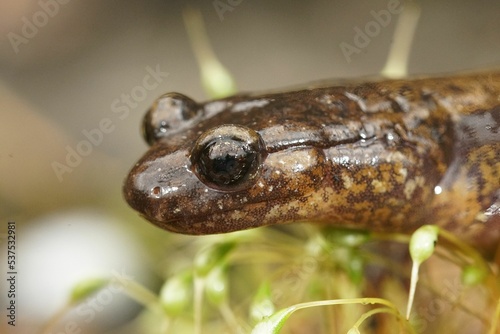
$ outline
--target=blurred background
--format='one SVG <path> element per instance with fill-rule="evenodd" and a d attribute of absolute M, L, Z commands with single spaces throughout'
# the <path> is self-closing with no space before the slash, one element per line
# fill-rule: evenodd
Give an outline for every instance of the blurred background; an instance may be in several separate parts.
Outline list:
<path fill-rule="evenodd" d="M 343 42 L 354 46 L 355 29 L 375 19 L 370 11 L 387 9 L 389 0 L 355 1 L 227 1 L 107 1 L 20 0 L 0 2 L 0 199 L 2 275 L 5 271 L 7 221 L 15 221 L 17 237 L 17 321 L 15 329 L 6 325 L 4 312 L 7 305 L 5 279 L 1 280 L 1 333 L 35 333 L 47 319 L 65 304 L 71 286 L 87 277 L 112 276 L 117 272 L 128 275 L 153 290 L 157 289 L 161 277 L 167 269 L 158 269 L 158 262 L 168 258 L 164 247 L 192 238 L 173 235 L 152 226 L 127 207 L 121 194 L 123 180 L 131 167 L 148 148 L 139 133 L 143 115 L 155 98 L 166 92 L 178 91 L 200 101 L 207 99 L 202 88 L 195 58 L 183 23 L 182 12 L 188 5 L 199 8 L 204 18 L 211 43 L 220 60 L 232 73 L 240 91 L 262 91 L 297 85 L 330 78 L 350 78 L 376 74 L 383 67 L 391 42 L 397 15 L 358 52 L 346 57 L 340 46 Z M 492 68 L 500 66 L 500 4 L 497 0 L 467 1 L 448 0 L 434 1 L 421 1 L 422 12 L 410 58 L 410 72 L 430 74 Z M 104 296 L 88 309 L 74 315 L 79 328 L 100 332 L 118 328 L 137 313 L 138 306 L 122 295 Z M 147 75 L 153 78 L 148 89 L 141 88 Z M 85 154 L 75 156 L 77 149 Z"/>

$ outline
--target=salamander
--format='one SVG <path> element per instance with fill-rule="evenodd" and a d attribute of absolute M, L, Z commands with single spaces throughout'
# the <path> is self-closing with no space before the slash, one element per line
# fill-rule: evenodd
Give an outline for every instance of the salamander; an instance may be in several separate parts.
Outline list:
<path fill-rule="evenodd" d="M 325 224 L 384 232 L 410 232 L 424 224 L 435 224 L 447 229 L 481 249 L 492 250 L 498 247 L 500 236 L 500 70 L 481 73 L 399 80 L 370 80 L 366 82 L 314 87 L 285 92 L 262 94 L 242 94 L 200 104 L 180 93 L 168 93 L 158 98 L 144 117 L 143 131 L 150 148 L 131 170 L 124 184 L 124 195 L 129 205 L 158 227 L 178 233 L 200 235 L 222 233 L 270 225 L 298 222 Z"/>

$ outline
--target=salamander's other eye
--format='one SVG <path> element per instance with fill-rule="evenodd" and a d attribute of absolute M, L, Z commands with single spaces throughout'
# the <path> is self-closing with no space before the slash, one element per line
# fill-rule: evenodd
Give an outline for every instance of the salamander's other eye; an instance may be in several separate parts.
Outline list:
<path fill-rule="evenodd" d="M 143 136 L 147 143 L 151 145 L 161 138 L 176 132 L 178 132 L 190 125 L 190 121 L 202 112 L 197 103 L 188 97 L 178 93 L 167 93 L 156 100 L 143 119 Z"/>
<path fill-rule="evenodd" d="M 251 186 L 259 175 L 260 166 L 266 155 L 263 142 L 259 134 L 250 128 L 238 125 L 223 125 L 207 131 L 199 137 L 194 146 L 190 157 L 193 171 L 203 183 L 212 188 L 223 191 L 237 191 L 242 190 Z"/>

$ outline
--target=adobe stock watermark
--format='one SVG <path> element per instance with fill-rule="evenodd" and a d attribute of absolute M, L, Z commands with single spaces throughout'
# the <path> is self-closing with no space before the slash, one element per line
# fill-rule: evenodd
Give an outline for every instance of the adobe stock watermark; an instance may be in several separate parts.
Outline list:
<path fill-rule="evenodd" d="M 19 53 L 19 48 L 21 44 L 28 44 L 30 40 L 34 38 L 39 32 L 39 30 L 48 24 L 49 20 L 58 14 L 60 10 L 60 6 L 67 4 L 71 0 L 39 0 L 37 5 L 41 8 L 35 12 L 30 18 L 24 16 L 20 19 L 23 23 L 21 30 L 21 35 L 10 31 L 7 35 L 10 43 L 15 53 Z"/>
<path fill-rule="evenodd" d="M 85 139 L 80 140 L 73 148 L 69 145 L 65 146 L 66 153 L 64 162 L 52 161 L 51 166 L 59 182 L 62 182 L 65 174 L 69 174 L 82 163 L 84 157 L 88 156 L 93 152 L 94 148 L 102 144 L 105 136 L 111 134 L 116 128 L 117 121 L 122 121 L 128 117 L 131 110 L 137 107 L 139 103 L 145 100 L 150 92 L 154 90 L 168 77 L 169 73 L 161 71 L 159 63 L 154 69 L 148 65 L 145 69 L 146 74 L 143 78 L 141 84 L 132 88 L 129 93 L 123 93 L 112 101 L 110 108 L 115 119 L 106 117 L 101 119 L 95 127 L 90 129 L 83 129 L 81 132 Z"/>
<path fill-rule="evenodd" d="M 118 294 L 123 294 L 126 287 L 134 278 L 123 271 L 112 270 L 112 276 L 108 284 L 93 295 L 87 298 L 83 301 L 80 304 L 76 309 L 76 315 L 82 319 L 82 321 L 88 324 L 94 320 L 97 314 L 103 311 L 107 305 L 109 305 L 114 300 L 114 296 Z M 50 332 L 49 334 L 71 334 L 82 333 L 82 329 L 78 322 L 74 320 L 70 320 L 63 324 L 62 332 L 61 329 L 55 333 Z"/>
<path fill-rule="evenodd" d="M 318 261 L 315 257 L 311 256 L 306 256 L 298 263 L 282 274 L 280 284 L 283 288 L 273 289 L 272 294 L 272 300 L 276 303 L 280 303 L 282 300 L 282 298 L 288 298 L 298 291 L 314 272 L 316 272 L 318 268 Z"/>
<path fill-rule="evenodd" d="M 242 0 L 214 0 L 212 3 L 217 14 L 221 22 L 222 21 L 224 20 L 224 16 L 227 11 L 231 12 L 244 1 Z"/>
<path fill-rule="evenodd" d="M 372 39 L 378 36 L 382 30 L 390 24 L 393 16 L 402 13 L 403 7 L 400 0 L 388 0 L 387 9 L 382 9 L 378 11 L 371 10 L 370 13 L 373 19 L 365 24 L 363 28 L 356 26 L 353 29 L 355 33 L 353 39 L 353 45 L 346 42 L 341 42 L 339 46 L 347 62 L 350 63 L 354 54 L 358 54 L 371 43 Z"/>
<path fill-rule="evenodd" d="M 460 297 L 460 294 L 463 288 L 458 277 L 456 277 L 453 281 L 445 280 L 439 296 L 430 301 L 427 305 L 420 305 L 410 318 L 413 327 L 417 333 L 421 333 L 425 332 L 429 325 L 431 323 L 437 320 L 439 316 L 443 315 L 443 314 L 452 310 Z"/>

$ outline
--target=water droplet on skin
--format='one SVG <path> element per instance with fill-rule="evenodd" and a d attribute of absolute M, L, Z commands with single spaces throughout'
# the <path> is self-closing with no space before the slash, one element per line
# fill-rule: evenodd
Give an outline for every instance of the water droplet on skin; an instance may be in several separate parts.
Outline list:
<path fill-rule="evenodd" d="M 437 195 L 441 194 L 442 192 L 442 188 L 440 186 L 436 186 L 434 189 L 434 193 Z"/>

